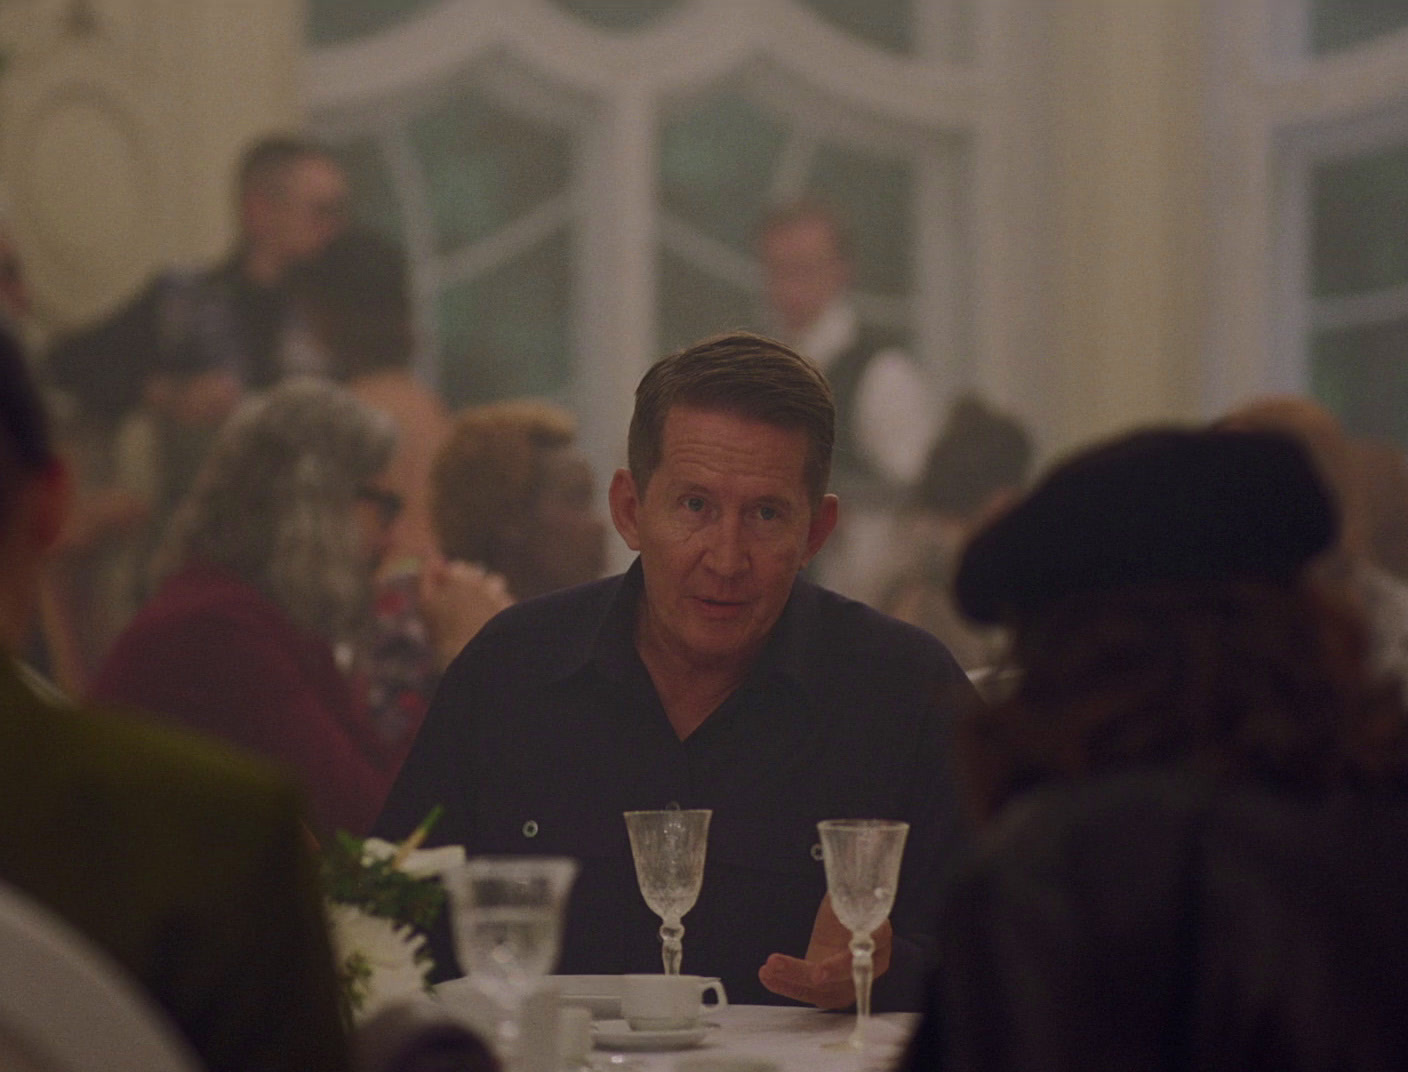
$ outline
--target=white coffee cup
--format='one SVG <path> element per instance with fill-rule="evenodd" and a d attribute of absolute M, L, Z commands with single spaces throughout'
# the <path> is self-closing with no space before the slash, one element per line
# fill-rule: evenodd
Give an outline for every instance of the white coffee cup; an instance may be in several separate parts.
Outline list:
<path fill-rule="evenodd" d="M 628 974 L 621 977 L 622 1014 L 632 1030 L 681 1030 L 698 1026 L 703 1010 L 703 996 L 713 991 L 719 1009 L 727 1007 L 727 999 L 721 980 L 693 975 Z"/>

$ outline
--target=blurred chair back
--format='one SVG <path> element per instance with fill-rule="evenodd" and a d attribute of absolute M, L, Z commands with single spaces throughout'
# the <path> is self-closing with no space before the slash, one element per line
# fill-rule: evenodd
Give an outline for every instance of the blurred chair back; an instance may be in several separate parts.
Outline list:
<path fill-rule="evenodd" d="M 163 1015 L 114 962 L 66 923 L 7 884 L 0 882 L 0 1068 L 16 1072 L 199 1072 L 200 1067 Z"/>

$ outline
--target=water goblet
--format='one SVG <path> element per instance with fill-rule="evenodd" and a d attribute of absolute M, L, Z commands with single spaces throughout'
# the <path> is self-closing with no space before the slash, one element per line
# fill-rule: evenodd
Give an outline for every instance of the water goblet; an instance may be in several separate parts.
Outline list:
<path fill-rule="evenodd" d="M 662 920 L 660 931 L 664 974 L 680 975 L 682 959 L 683 916 L 695 905 L 702 883 L 711 810 L 705 809 L 684 810 L 676 808 L 662 811 L 628 811 L 624 813 L 640 889 L 647 904 Z"/>
<path fill-rule="evenodd" d="M 454 912 L 452 923 L 459 960 L 475 986 L 488 995 L 499 1009 L 497 1048 L 505 1067 L 511 1067 L 518 1053 L 523 1002 L 555 967 L 560 950 L 562 919 L 567 896 L 578 869 L 575 861 L 566 857 L 472 857 L 452 876 L 449 884 Z"/>
<path fill-rule="evenodd" d="M 873 933 L 885 921 L 893 905 L 909 825 L 902 821 L 855 819 L 823 821 L 818 823 L 829 895 L 835 916 L 851 931 L 852 972 L 856 991 L 857 1018 L 852 1035 L 840 1046 L 863 1051 L 873 980 Z"/>

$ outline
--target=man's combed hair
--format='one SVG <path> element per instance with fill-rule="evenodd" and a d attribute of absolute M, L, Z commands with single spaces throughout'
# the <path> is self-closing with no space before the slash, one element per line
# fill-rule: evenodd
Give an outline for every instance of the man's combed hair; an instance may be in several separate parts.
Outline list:
<path fill-rule="evenodd" d="M 778 341 L 739 330 L 706 339 L 657 362 L 639 382 L 628 438 L 628 464 L 641 494 L 661 460 L 664 423 L 671 408 L 682 407 L 719 412 L 805 433 L 809 443 L 804 476 L 814 504 L 825 494 L 829 479 L 835 432 L 835 407 L 831 388 L 817 366 Z"/>
<path fill-rule="evenodd" d="M 391 459 L 395 438 L 393 422 L 338 386 L 314 380 L 291 380 L 243 406 L 227 424 L 198 477 L 194 489 L 174 519 L 155 566 L 159 577 L 197 560 L 224 567 L 265 592 L 303 629 L 331 639 L 342 639 L 357 627 L 366 608 L 370 586 L 352 510 L 358 491 L 383 470 Z"/>
<path fill-rule="evenodd" d="M 481 564 L 501 571 L 507 558 L 503 544 L 505 532 L 522 532 L 529 521 L 542 486 L 545 451 L 569 447 L 575 439 L 576 425 L 571 413 L 549 403 L 528 399 L 469 408 L 457 416 L 452 431 L 436 457 L 431 479 L 433 521 L 441 549 L 447 557 Z"/>

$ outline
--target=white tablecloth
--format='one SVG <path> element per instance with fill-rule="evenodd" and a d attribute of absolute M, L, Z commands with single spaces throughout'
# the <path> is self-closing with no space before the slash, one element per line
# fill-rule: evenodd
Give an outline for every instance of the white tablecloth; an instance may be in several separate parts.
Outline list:
<path fill-rule="evenodd" d="M 734 1005 L 722 1010 L 709 1010 L 707 1019 L 719 1025 L 698 1048 L 667 1053 L 630 1053 L 620 1055 L 619 1061 L 610 1050 L 596 1049 L 593 1059 L 596 1068 L 626 1072 L 671 1072 L 684 1056 L 701 1054 L 764 1057 L 776 1063 L 783 1072 L 847 1072 L 893 1068 L 918 1019 L 917 1014 L 896 1013 L 873 1016 L 867 1032 L 867 1050 L 863 1064 L 852 1051 L 823 1048 L 825 1043 L 848 1039 L 854 1025 L 854 1016 L 796 1007 Z"/>

